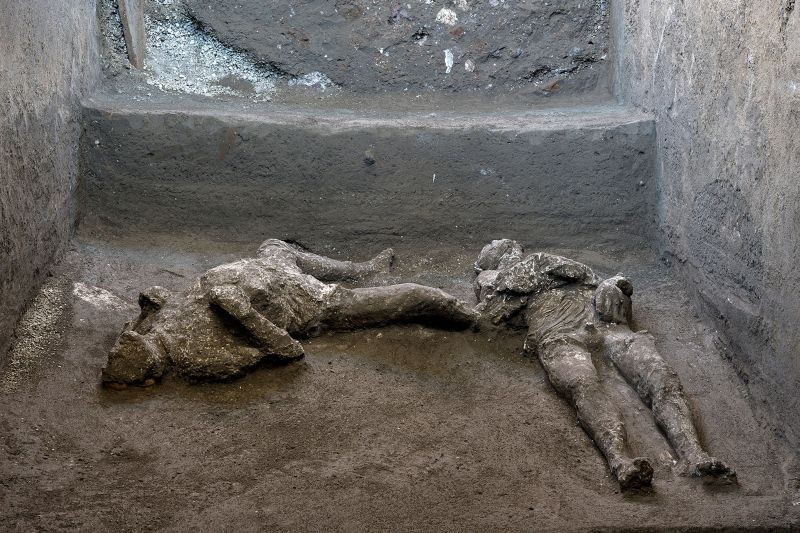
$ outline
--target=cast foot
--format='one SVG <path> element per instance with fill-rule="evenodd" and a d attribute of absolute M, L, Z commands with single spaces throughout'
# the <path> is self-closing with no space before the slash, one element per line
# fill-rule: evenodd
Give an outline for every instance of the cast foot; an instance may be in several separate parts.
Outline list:
<path fill-rule="evenodd" d="M 452 315 L 454 324 L 458 326 L 471 329 L 474 331 L 479 331 L 481 316 L 475 309 L 468 304 L 460 300 L 454 299 L 452 305 Z"/>
<path fill-rule="evenodd" d="M 370 260 L 371 269 L 371 273 L 380 274 L 387 274 L 389 273 L 395 257 L 394 252 L 392 248 L 389 248 L 379 253 L 376 257 Z"/>
<path fill-rule="evenodd" d="M 628 490 L 648 487 L 652 484 L 653 469 L 648 460 L 644 458 L 634 458 L 636 459 L 623 461 L 614 471 L 622 490 Z"/>
<path fill-rule="evenodd" d="M 713 477 L 719 479 L 724 479 L 732 481 L 736 481 L 736 474 L 734 470 L 722 461 L 713 457 L 706 456 L 696 461 L 690 461 L 689 465 L 690 473 L 693 477 Z"/>

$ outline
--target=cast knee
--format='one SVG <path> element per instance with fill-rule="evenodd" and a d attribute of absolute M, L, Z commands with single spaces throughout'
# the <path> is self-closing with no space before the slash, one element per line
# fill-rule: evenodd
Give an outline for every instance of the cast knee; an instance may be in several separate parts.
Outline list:
<path fill-rule="evenodd" d="M 540 358 L 551 382 L 560 393 L 567 395 L 571 398 L 576 399 L 592 391 L 600 386 L 599 379 L 588 351 L 577 347 L 566 345 L 568 346 L 544 347 L 539 349 Z"/>
<path fill-rule="evenodd" d="M 439 308 L 455 303 L 457 299 L 439 289 L 422 285 L 410 283 L 400 285 L 402 294 L 408 298 L 410 302 L 417 306 Z"/>
<path fill-rule="evenodd" d="M 683 395 L 682 386 L 678 375 L 674 369 L 666 363 L 662 358 L 657 361 L 653 362 L 649 375 L 648 383 L 649 393 L 652 402 L 656 404 L 675 395 Z"/>
<path fill-rule="evenodd" d="M 436 288 L 418 284 L 414 283 L 405 283 L 400 285 L 405 290 L 421 296 L 427 296 L 436 295 L 436 296 L 447 295 L 441 290 Z"/>

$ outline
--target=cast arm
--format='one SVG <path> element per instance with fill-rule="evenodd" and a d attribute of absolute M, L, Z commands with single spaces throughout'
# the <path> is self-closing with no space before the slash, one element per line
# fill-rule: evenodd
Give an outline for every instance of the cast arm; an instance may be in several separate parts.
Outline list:
<path fill-rule="evenodd" d="M 210 304 L 216 307 L 241 324 L 253 337 L 260 346 L 271 354 L 287 359 L 296 359 L 303 356 L 304 352 L 300 343 L 291 337 L 287 331 L 278 327 L 260 313 L 252 306 L 249 298 L 242 289 L 234 285 L 219 285 L 213 287 L 209 292 Z"/>
<path fill-rule="evenodd" d="M 545 271 L 547 275 L 571 283 L 577 283 L 589 287 L 597 287 L 600 281 L 600 279 L 590 267 L 581 263 L 559 256 L 549 256 L 549 254 L 542 254 L 546 256 L 543 262 L 547 267 Z"/>

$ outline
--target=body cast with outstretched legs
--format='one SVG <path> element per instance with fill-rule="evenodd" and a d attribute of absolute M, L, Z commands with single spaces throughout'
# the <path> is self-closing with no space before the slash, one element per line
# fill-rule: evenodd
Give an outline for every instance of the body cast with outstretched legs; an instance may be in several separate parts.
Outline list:
<path fill-rule="evenodd" d="M 524 352 L 538 356 L 554 388 L 575 407 L 579 421 L 608 460 L 609 465 L 623 488 L 647 486 L 651 483 L 653 471 L 648 459 L 631 457 L 627 449 L 627 437 L 619 409 L 604 392 L 591 358 L 593 352 L 607 356 L 652 410 L 654 417 L 676 451 L 685 462 L 693 475 L 734 478 L 735 474 L 726 464 L 710 456 L 701 446 L 686 397 L 677 375 L 657 351 L 652 336 L 645 332 L 635 332 L 630 330 L 632 283 L 621 274 L 602 281 L 588 266 L 560 256 L 544 253 L 525 254 L 519 243 L 504 238 L 484 247 L 476 264 L 478 274 L 475 285 L 479 301 L 478 310 L 496 325 L 504 324 L 527 329 Z"/>

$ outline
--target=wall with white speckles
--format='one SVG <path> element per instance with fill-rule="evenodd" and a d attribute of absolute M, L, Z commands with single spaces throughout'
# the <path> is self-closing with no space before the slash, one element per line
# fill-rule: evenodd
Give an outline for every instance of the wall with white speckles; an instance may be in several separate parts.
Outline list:
<path fill-rule="evenodd" d="M 14 323 L 47 273 L 48 265 L 63 252 L 71 233 L 75 217 L 75 191 L 78 168 L 79 112 L 78 99 L 99 77 L 97 26 L 94 0 L 3 0 L 0 4 L 0 355 L 6 351 Z"/>
<path fill-rule="evenodd" d="M 699 302 L 731 344 L 734 360 L 752 385 L 763 387 L 775 398 L 772 406 L 786 427 L 778 428 L 796 441 L 800 430 L 800 329 L 797 324 L 800 313 L 800 177 L 800 7 L 792 0 L 669 0 L 619 0 L 613 5 L 618 53 L 616 83 L 618 97 L 657 114 L 661 206 L 660 210 L 666 246 L 696 289 Z"/>

